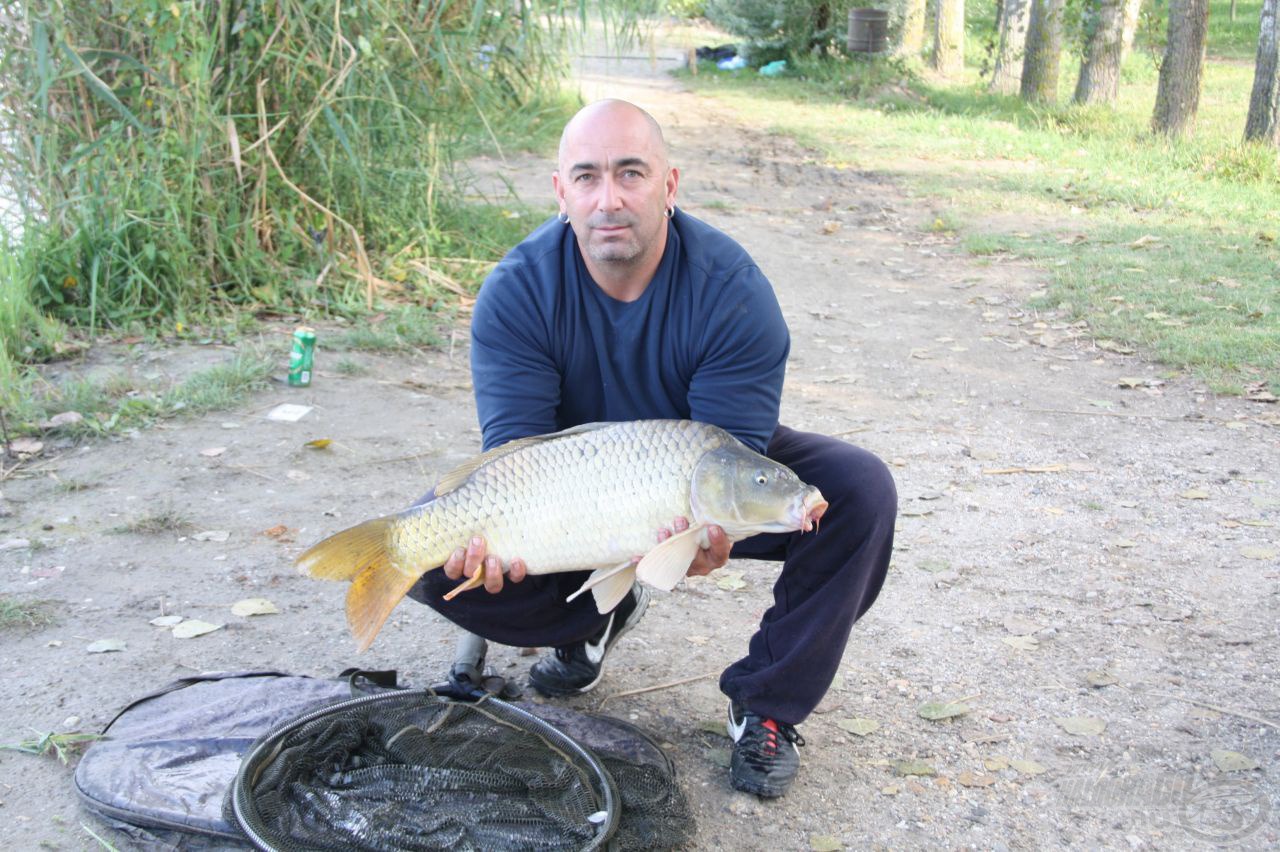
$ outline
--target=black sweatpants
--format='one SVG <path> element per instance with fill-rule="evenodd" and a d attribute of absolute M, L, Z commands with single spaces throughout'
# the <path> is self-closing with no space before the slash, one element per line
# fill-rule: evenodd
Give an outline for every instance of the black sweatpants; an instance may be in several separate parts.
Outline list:
<path fill-rule="evenodd" d="M 732 557 L 783 561 L 783 569 L 773 591 L 774 600 L 750 641 L 747 655 L 729 667 L 720 678 L 721 691 L 757 713 L 791 725 L 801 722 L 816 707 L 833 681 L 854 621 L 869 609 L 879 593 L 890 561 L 897 505 L 896 489 L 887 467 L 871 453 L 834 438 L 779 426 L 767 449 L 768 457 L 791 468 L 803 481 L 817 486 L 829 503 L 818 533 L 761 534 L 733 544 Z M 494 642 L 521 647 L 569 645 L 598 633 L 608 617 L 598 613 L 591 594 L 566 603 L 565 598 L 585 582 L 586 571 L 528 577 L 520 583 L 506 583 L 496 596 L 476 589 L 445 603 L 440 597 L 458 583 L 436 570 L 427 572 L 408 594 L 461 627 Z M 431 492 L 418 503 L 434 498 Z"/>

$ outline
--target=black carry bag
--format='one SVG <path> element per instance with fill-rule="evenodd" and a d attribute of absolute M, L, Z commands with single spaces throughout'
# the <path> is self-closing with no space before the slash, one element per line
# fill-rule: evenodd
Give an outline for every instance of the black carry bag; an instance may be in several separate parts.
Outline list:
<path fill-rule="evenodd" d="M 257 848 L 270 850 L 531 849 L 671 849 L 688 841 L 695 829 L 688 805 L 675 781 L 672 761 L 652 739 L 629 723 L 552 706 L 504 702 L 478 689 L 465 696 L 447 688 L 408 690 L 396 686 L 395 673 L 350 670 L 334 680 L 269 672 L 218 673 L 183 679 L 130 704 L 103 730 L 106 737 L 87 750 L 74 775 L 78 793 L 88 810 L 146 850 L 201 850 Z"/>

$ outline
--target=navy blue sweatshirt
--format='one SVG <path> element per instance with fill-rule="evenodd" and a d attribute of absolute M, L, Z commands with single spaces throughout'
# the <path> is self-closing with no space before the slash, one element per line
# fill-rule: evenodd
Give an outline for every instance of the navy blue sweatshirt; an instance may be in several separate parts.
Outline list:
<path fill-rule="evenodd" d="M 473 311 L 471 361 L 475 395 L 485 451 L 517 438 L 553 432 L 583 423 L 658 418 L 691 419 L 720 425 L 756 451 L 763 452 L 776 427 L 790 336 L 770 284 L 745 250 L 728 236 L 679 210 L 668 223 L 667 246 L 653 279 L 640 298 L 628 303 L 612 299 L 590 278 L 571 228 L 554 218 L 543 224 L 506 256 L 485 280 Z"/>

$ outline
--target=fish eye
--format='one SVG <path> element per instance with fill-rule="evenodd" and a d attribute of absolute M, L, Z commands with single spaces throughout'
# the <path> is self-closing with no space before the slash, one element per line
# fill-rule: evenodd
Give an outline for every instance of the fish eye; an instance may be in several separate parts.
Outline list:
<path fill-rule="evenodd" d="M 758 472 L 755 478 L 756 484 L 763 485 L 767 484 L 768 479 L 766 474 L 762 472 Z"/>

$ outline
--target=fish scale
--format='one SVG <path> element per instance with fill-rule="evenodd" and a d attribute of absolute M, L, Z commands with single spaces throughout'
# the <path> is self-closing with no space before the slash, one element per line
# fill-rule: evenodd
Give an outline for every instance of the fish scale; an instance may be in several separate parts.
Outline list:
<path fill-rule="evenodd" d="M 721 428 L 691 421 L 653 420 L 588 425 L 513 442 L 479 456 L 439 480 L 434 500 L 392 516 L 370 520 L 323 540 L 298 557 L 298 567 L 315 578 L 351 581 L 346 616 L 362 650 L 368 647 L 392 609 L 423 573 L 443 565 L 452 553 L 476 535 L 485 539 L 487 552 L 508 561 L 520 557 L 532 575 L 591 569 L 593 573 L 578 593 L 590 589 L 602 614 L 615 607 L 636 580 L 670 591 L 687 572 L 710 525 L 719 525 L 731 542 L 757 533 L 812 529 L 827 506 L 817 489 L 800 481 L 790 470 L 747 448 Z M 688 518 L 690 529 L 657 542 L 657 532 L 679 517 Z M 480 572 L 445 598 L 482 583 Z"/>

